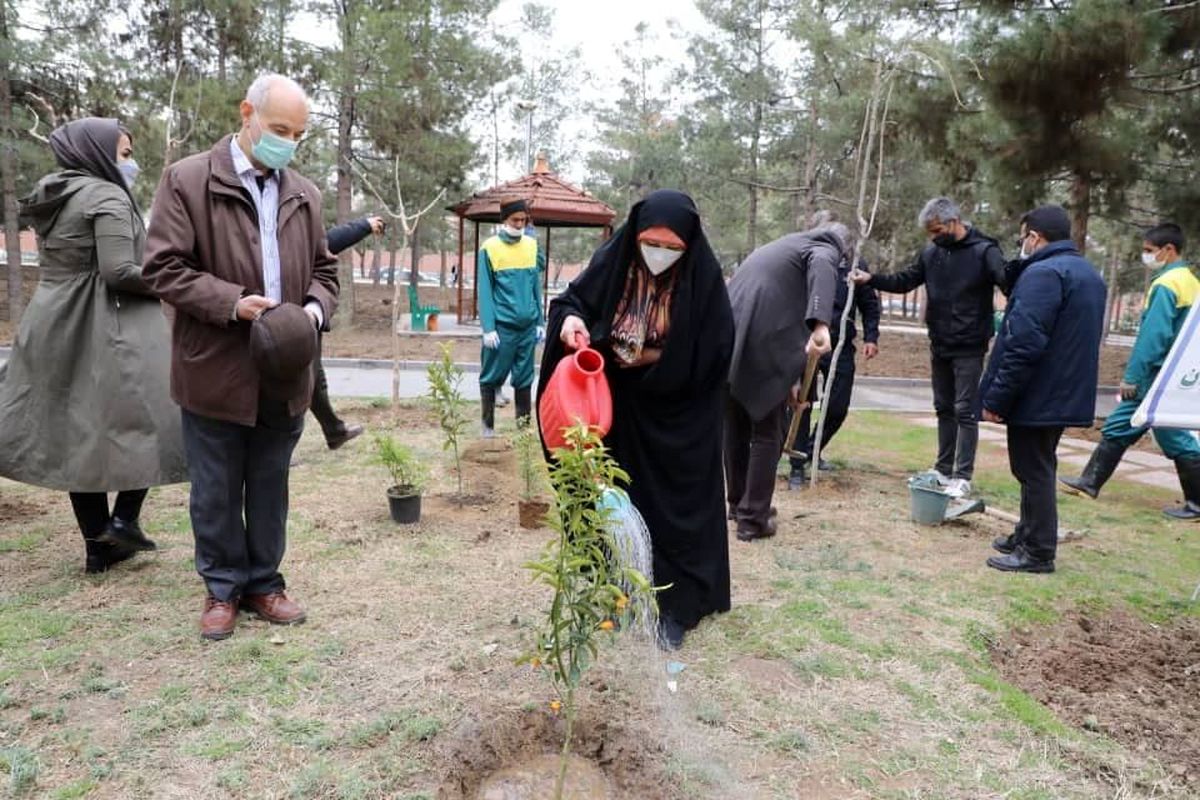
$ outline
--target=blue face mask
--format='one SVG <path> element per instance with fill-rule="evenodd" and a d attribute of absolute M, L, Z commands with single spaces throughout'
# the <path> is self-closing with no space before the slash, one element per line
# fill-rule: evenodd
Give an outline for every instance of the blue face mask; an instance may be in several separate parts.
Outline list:
<path fill-rule="evenodd" d="M 258 141 L 252 145 L 251 156 L 260 163 L 272 170 L 280 170 L 285 168 L 293 157 L 298 146 L 298 142 L 286 139 L 263 128 L 259 120 L 259 125 L 261 133 Z"/>
<path fill-rule="evenodd" d="M 140 172 L 140 167 L 134 159 L 130 158 L 117 164 L 119 170 L 127 187 L 131 189 Z"/>

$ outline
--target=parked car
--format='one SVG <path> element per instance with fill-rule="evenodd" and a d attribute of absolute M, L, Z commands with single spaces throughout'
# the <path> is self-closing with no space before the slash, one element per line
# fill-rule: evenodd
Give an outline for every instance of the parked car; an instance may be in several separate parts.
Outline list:
<path fill-rule="evenodd" d="M 439 276 L 428 273 L 418 273 L 418 285 L 427 286 L 439 286 Z M 397 280 L 402 283 L 409 283 L 411 275 L 409 270 L 403 269 L 396 272 Z M 381 283 L 387 283 L 392 273 L 390 268 L 379 269 L 379 279 Z M 356 282 L 374 282 L 374 275 L 364 278 L 356 275 Z"/>

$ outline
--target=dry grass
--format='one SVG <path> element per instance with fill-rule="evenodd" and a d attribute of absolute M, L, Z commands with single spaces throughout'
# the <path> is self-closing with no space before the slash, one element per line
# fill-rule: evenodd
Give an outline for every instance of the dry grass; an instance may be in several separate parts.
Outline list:
<path fill-rule="evenodd" d="M 399 529 L 387 517 L 384 476 L 363 440 L 330 454 L 312 429 L 302 441 L 292 482 L 290 543 L 284 571 L 292 591 L 309 609 L 310 623 L 288 630 L 245 619 L 226 643 L 203 643 L 195 630 L 203 590 L 193 570 L 184 487 L 153 491 L 144 519 L 162 550 L 95 579 L 81 575 L 81 547 L 64 496 L 0 481 L 0 786 L 38 797 L 328 797 L 451 798 L 455 781 L 496 756 L 547 747 L 555 729 L 544 717 L 550 687 L 529 669 L 514 666 L 546 599 L 521 570 L 549 535 L 517 527 L 517 481 L 509 452 L 468 459 L 467 491 L 475 501 L 460 505 L 448 493 L 454 482 L 425 412 L 358 405 L 345 413 L 377 430 L 392 428 L 438 467 L 420 526 Z M 830 451 L 848 467 L 814 493 L 779 493 L 781 535 L 749 546 L 732 540 L 734 610 L 702 624 L 674 658 L 685 665 L 675 693 L 667 690 L 663 663 L 636 642 L 621 642 L 588 678 L 581 748 L 633 797 L 759 798 L 1188 796 L 1151 756 L 1062 724 L 1050 712 L 996 676 L 985 648 L 1009 628 L 1051 620 L 1076 605 L 1127 605 L 1146 615 L 1178 615 L 1178 598 L 1200 566 L 1183 527 L 1159 521 L 1155 509 L 1170 496 L 1142 488 L 1119 488 L 1108 505 L 1064 501 L 1064 514 L 1094 534 L 1063 552 L 1056 577 L 1002 576 L 981 568 L 997 526 L 986 520 L 928 530 L 908 523 L 901 477 L 929 460 L 933 433 L 874 415 L 859 415 Z M 978 480 L 988 495 L 1011 509 L 1013 493 L 999 451 L 984 449 Z"/>

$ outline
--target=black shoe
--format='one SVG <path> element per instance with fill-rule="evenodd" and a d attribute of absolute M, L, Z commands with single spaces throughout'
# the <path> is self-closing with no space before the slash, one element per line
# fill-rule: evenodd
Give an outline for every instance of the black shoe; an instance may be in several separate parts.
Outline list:
<path fill-rule="evenodd" d="M 326 434 L 327 448 L 334 451 L 353 439 L 361 435 L 364 431 L 364 427 L 359 424 L 353 424 L 347 425 L 343 424 L 340 430 L 336 431 L 332 434 Z"/>
<path fill-rule="evenodd" d="M 1067 487 L 1070 493 L 1085 494 L 1093 499 L 1097 498 L 1101 489 L 1114 472 L 1121 459 L 1126 448 L 1109 439 L 1102 439 L 1090 456 L 1089 460 L 1082 473 L 1078 478 L 1059 478 L 1060 483 Z"/>
<path fill-rule="evenodd" d="M 739 527 L 736 536 L 739 541 L 748 542 L 760 539 L 770 538 L 776 535 L 777 531 L 777 525 L 774 513 L 772 513 L 763 529 L 759 531 L 754 531 Z"/>
<path fill-rule="evenodd" d="M 1177 520 L 1186 521 L 1200 521 L 1200 505 L 1187 500 L 1182 506 L 1166 508 L 1162 510 L 1164 515 Z"/>
<path fill-rule="evenodd" d="M 110 567 L 133 557 L 138 551 L 132 548 L 121 545 L 113 545 L 94 540 L 90 541 L 85 541 L 86 552 L 85 569 L 86 574 L 97 574 L 106 572 Z"/>
<path fill-rule="evenodd" d="M 807 481 L 806 473 L 803 466 L 795 466 L 791 468 L 788 480 L 788 490 L 799 490 L 803 489 Z"/>
<path fill-rule="evenodd" d="M 987 558 L 987 566 L 1004 572 L 1051 573 L 1055 572 L 1055 565 L 1053 560 L 1036 559 L 1030 556 L 1023 546 L 1018 546 L 1011 554 Z"/>
<path fill-rule="evenodd" d="M 683 625 L 670 616 L 665 616 L 659 619 L 657 640 L 659 647 L 664 650 L 678 650 L 682 645 L 686 630 Z"/>
<path fill-rule="evenodd" d="M 146 537 L 136 520 L 126 521 L 113 517 L 104 531 L 95 539 L 100 543 L 128 548 L 137 551 L 151 551 L 156 549 L 156 543 Z"/>
<path fill-rule="evenodd" d="M 829 472 L 836 471 L 837 467 L 833 464 L 821 457 L 818 462 L 818 470 L 824 472 Z"/>
<path fill-rule="evenodd" d="M 993 540 L 992 545 L 993 549 L 1005 555 L 1012 553 L 1018 547 L 1015 534 L 1007 536 L 997 537 Z"/>

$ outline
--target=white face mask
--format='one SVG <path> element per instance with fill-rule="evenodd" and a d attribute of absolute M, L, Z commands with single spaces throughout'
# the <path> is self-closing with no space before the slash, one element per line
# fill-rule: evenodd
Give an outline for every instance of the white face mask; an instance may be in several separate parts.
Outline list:
<path fill-rule="evenodd" d="M 524 234 L 524 229 L 504 225 L 501 230 L 509 237 L 515 239 L 521 238 Z"/>
<path fill-rule="evenodd" d="M 1020 259 L 1027 259 L 1030 257 L 1031 253 L 1026 249 L 1026 245 L 1023 243 L 1020 250 L 1019 255 Z"/>
<path fill-rule="evenodd" d="M 643 260 L 650 272 L 657 277 L 676 263 L 683 255 L 683 251 L 642 243 L 639 247 Z"/>
<path fill-rule="evenodd" d="M 1143 252 L 1141 257 L 1144 265 L 1148 267 L 1154 267 L 1158 265 L 1157 252 Z"/>

